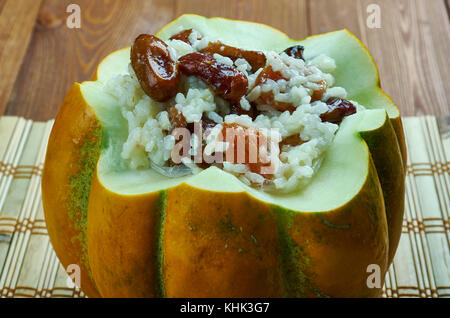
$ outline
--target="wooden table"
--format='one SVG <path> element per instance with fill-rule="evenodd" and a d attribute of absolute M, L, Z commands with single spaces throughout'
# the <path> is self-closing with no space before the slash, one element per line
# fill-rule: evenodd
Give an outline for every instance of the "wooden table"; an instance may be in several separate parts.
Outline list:
<path fill-rule="evenodd" d="M 0 0 L 0 114 L 18 115 L 37 120 L 44 120 L 54 117 L 66 93 L 74 81 L 82 81 L 90 78 L 100 60 L 111 51 L 129 45 L 139 33 L 153 33 L 170 21 L 184 13 L 195 13 L 207 16 L 218 16 L 262 22 L 280 29 L 292 37 L 300 39 L 309 35 L 343 28 L 347 28 L 359 37 L 370 49 L 380 69 L 382 83 L 385 90 L 397 104 L 404 115 L 418 115 L 423 114 L 450 115 L 449 97 L 450 85 L 450 55 L 449 0 L 152 0 L 112 0 L 108 1 L 92 0 Z M 65 21 L 70 14 L 65 11 L 70 3 L 79 4 L 81 11 L 81 29 L 69 29 Z M 381 28 L 369 28 L 366 22 L 372 12 L 367 12 L 369 4 L 378 4 L 380 9 Z"/>

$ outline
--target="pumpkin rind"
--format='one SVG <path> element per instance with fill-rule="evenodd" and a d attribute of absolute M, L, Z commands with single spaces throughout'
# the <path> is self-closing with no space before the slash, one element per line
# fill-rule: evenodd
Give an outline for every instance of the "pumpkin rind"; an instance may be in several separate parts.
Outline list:
<path fill-rule="evenodd" d="M 55 120 L 49 139 L 42 179 L 42 196 L 47 228 L 52 244 L 61 262 L 65 268 L 72 263 L 80 266 L 81 274 L 81 283 L 83 291 L 90 297 L 99 297 L 90 270 L 87 252 L 87 221 L 89 190 L 96 164 L 100 155 L 101 135 L 102 131 L 100 123 L 91 107 L 87 105 L 81 93 L 79 84 L 75 84 L 69 92 Z"/>

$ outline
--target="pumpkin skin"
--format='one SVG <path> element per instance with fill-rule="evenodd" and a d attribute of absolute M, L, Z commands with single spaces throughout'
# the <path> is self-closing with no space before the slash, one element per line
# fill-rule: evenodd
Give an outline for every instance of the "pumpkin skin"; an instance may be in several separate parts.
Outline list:
<path fill-rule="evenodd" d="M 48 231 L 55 250 L 63 266 L 79 263 L 81 270 L 81 289 L 90 297 L 379 297 L 381 288 L 367 288 L 367 265 L 379 264 L 382 280 L 395 253 L 400 235 L 404 201 L 405 145 L 400 116 L 393 103 L 379 88 L 378 74 L 374 74 L 376 84 L 368 88 L 373 94 L 355 94 L 352 98 L 364 104 L 377 104 L 375 108 L 391 107 L 380 118 L 380 125 L 359 131 L 367 151 L 366 174 L 357 192 L 343 205 L 324 211 L 305 211 L 289 209 L 272 202 L 266 202 L 246 191 L 213 191 L 184 182 L 156 191 L 134 194 L 126 194 L 110 189 L 101 176 L 99 165 L 101 154 L 107 139 L 107 131 L 95 107 L 90 104 L 81 84 L 76 83 L 68 93 L 56 119 L 49 141 L 42 182 L 43 203 Z M 178 26 L 193 27 L 205 33 L 210 29 L 228 29 L 223 35 L 237 34 L 230 26 L 261 37 L 276 39 L 283 48 L 295 41 L 278 31 L 266 26 L 245 22 L 236 22 L 218 18 L 210 19 L 186 14 L 164 28 L 157 35 L 164 40 L 171 36 Z M 109 56 L 99 66 L 94 80 L 102 81 L 110 76 L 107 65 L 114 65 L 116 57 L 129 55 L 129 49 L 124 49 Z M 347 31 L 340 31 L 343 37 L 359 50 L 366 52 L 365 60 L 376 69 L 370 55 L 358 40 Z M 306 48 L 325 41 L 326 34 L 305 39 Z M 225 173 L 211 167 L 207 173 L 214 179 Z"/>

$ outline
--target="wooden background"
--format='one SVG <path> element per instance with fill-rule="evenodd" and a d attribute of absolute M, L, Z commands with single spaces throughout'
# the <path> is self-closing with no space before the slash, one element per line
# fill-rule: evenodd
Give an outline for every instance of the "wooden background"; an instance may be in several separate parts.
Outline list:
<path fill-rule="evenodd" d="M 353 32 L 369 47 L 380 69 L 383 88 L 399 106 L 403 115 L 449 115 L 450 65 L 449 61 L 450 49 L 449 6 L 450 0 L 151 0 L 0 0 L 0 114 L 18 115 L 37 120 L 44 120 L 54 117 L 66 93 L 74 82 L 88 79 L 93 73 L 98 62 L 111 51 L 129 45 L 139 33 L 154 33 L 165 24 L 184 13 L 194 13 L 207 16 L 218 16 L 262 22 L 280 29 L 292 37 L 299 38 L 336 29 L 346 28 Z M 82 23 L 80 29 L 69 29 L 66 25 L 66 9 L 69 3 L 77 3 L 81 9 Z M 381 29 L 371 29 L 366 26 L 367 5 L 375 3 L 381 6 Z"/>

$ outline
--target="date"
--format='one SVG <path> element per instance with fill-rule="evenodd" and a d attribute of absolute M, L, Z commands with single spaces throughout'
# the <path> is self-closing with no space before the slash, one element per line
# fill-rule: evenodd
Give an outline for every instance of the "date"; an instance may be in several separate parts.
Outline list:
<path fill-rule="evenodd" d="M 216 53 L 229 58 L 234 61 L 240 58 L 244 59 L 250 64 L 252 68 L 252 72 L 254 72 L 266 65 L 266 59 L 265 55 L 261 52 L 257 51 L 245 50 L 230 46 L 224 44 L 218 41 L 216 42 L 210 42 L 207 47 L 200 52 L 213 54 Z"/>
<path fill-rule="evenodd" d="M 184 74 L 190 76 L 197 76 L 213 89 L 218 95 L 227 100 L 235 102 L 239 101 L 246 92 L 248 87 L 248 79 L 243 73 L 232 67 L 217 62 L 211 55 L 197 52 L 195 52 L 182 56 L 178 61 L 180 71 Z"/>
<path fill-rule="evenodd" d="M 163 102 L 168 100 L 176 94 L 179 80 L 179 74 L 176 62 L 171 57 L 169 53 L 168 46 L 162 41 L 153 35 L 141 34 L 136 39 L 131 49 L 131 64 L 133 69 L 144 92 L 153 99 L 159 102 Z"/>
<path fill-rule="evenodd" d="M 190 45 L 192 44 L 189 39 L 189 38 L 193 31 L 194 33 L 194 29 L 186 29 L 170 37 L 170 40 L 179 40 L 184 42 Z M 202 36 L 197 31 L 197 40 L 201 40 L 202 38 Z"/>
<path fill-rule="evenodd" d="M 261 92 L 259 97 L 255 101 L 256 104 L 263 105 L 267 105 L 271 107 L 276 110 L 283 112 L 287 110 L 292 113 L 296 109 L 291 103 L 276 101 L 272 91 L 267 92 Z M 265 83 L 268 79 L 275 81 L 275 82 L 284 78 L 280 71 L 274 71 L 271 66 L 268 66 L 260 73 L 255 81 L 255 86 L 261 85 Z"/>

